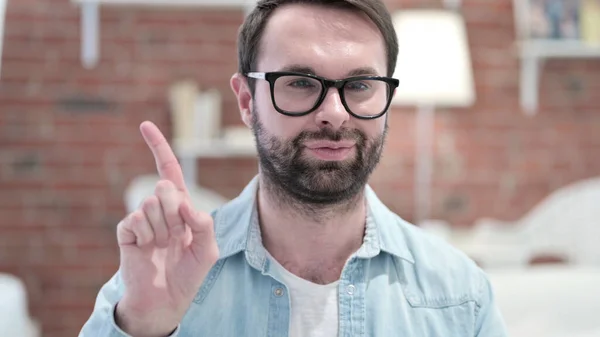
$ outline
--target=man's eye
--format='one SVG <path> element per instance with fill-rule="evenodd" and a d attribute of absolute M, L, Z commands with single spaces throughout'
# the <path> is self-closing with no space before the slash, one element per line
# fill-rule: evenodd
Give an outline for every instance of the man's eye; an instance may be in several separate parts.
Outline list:
<path fill-rule="evenodd" d="M 362 91 L 369 90 L 371 86 L 364 82 L 360 82 L 356 81 L 358 82 L 351 82 L 346 85 L 346 88 L 351 90 L 358 91 Z"/>
<path fill-rule="evenodd" d="M 310 81 L 306 80 L 296 80 L 288 84 L 292 87 L 301 88 L 309 88 L 314 86 Z"/>

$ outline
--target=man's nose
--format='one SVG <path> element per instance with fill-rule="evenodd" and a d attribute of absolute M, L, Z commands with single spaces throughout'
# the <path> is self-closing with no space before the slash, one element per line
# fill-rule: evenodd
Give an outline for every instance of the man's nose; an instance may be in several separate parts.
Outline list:
<path fill-rule="evenodd" d="M 339 129 L 345 122 L 349 120 L 350 116 L 343 105 L 341 96 L 337 88 L 329 88 L 325 98 L 318 110 L 316 114 L 316 122 L 319 127 L 329 127 L 335 130 Z"/>

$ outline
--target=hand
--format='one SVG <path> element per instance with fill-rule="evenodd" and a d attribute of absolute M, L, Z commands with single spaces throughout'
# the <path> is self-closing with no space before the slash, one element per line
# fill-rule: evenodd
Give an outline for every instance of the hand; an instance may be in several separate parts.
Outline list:
<path fill-rule="evenodd" d="M 117 227 L 117 237 L 121 256 L 120 271 L 125 287 L 124 295 L 117 307 L 117 322 L 123 330 L 136 336 L 166 336 L 174 330 L 183 317 L 207 274 L 218 258 L 219 253 L 214 234 L 213 222 L 210 215 L 192 210 L 189 193 L 185 185 L 180 165 L 165 138 L 156 126 L 150 122 L 145 122 L 140 125 L 140 130 L 147 144 L 153 153 L 161 180 L 157 183 L 154 195 L 149 196 L 137 210 L 127 216 Z"/>

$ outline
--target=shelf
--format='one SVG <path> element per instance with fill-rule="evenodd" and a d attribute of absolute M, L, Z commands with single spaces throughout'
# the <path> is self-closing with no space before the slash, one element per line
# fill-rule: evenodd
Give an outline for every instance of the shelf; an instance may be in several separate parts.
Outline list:
<path fill-rule="evenodd" d="M 577 58 L 600 57 L 600 45 L 591 45 L 578 40 L 534 40 L 525 41 L 521 46 L 521 56 L 526 57 L 551 58 Z"/>
<path fill-rule="evenodd" d="M 257 1 L 253 0 L 71 0 L 75 3 L 83 4 L 88 3 L 97 3 L 103 5 L 119 5 L 128 6 L 132 5 L 139 6 L 167 6 L 171 7 L 176 6 L 212 7 L 217 8 L 233 8 L 237 9 L 244 8 L 250 5 L 254 5 Z"/>
<path fill-rule="evenodd" d="M 522 108 L 526 114 L 532 116 L 538 111 L 538 105 L 539 75 L 546 59 L 555 58 L 570 59 L 593 58 L 600 58 L 600 45 L 593 45 L 574 38 L 555 39 L 533 38 L 532 35 L 540 34 L 539 27 L 539 21 L 535 27 L 532 23 L 532 17 L 538 17 L 531 14 L 540 11 L 540 8 L 532 5 L 531 0 L 513 0 L 513 10 L 518 50 L 518 54 L 521 60 L 520 77 L 520 100 Z M 549 32 L 546 32 L 541 35 L 553 35 Z M 578 36 L 571 33 L 563 36 Z M 561 30 L 565 29 L 566 33 L 566 28 L 562 26 Z M 580 25 L 578 29 L 582 29 Z"/>
<path fill-rule="evenodd" d="M 543 68 L 544 60 L 552 58 L 571 58 L 575 59 L 586 58 L 600 58 L 600 45 L 592 45 L 576 40 L 539 40 L 533 39 L 522 41 L 519 47 L 519 55 L 521 58 L 520 81 L 520 95 L 521 105 L 525 113 L 530 116 L 535 115 L 538 109 L 539 73 Z"/>
<path fill-rule="evenodd" d="M 219 139 L 205 142 L 201 141 L 193 142 L 173 140 L 173 149 L 180 162 L 185 182 L 191 186 L 197 186 L 197 181 L 198 169 L 196 160 L 199 158 L 257 158 L 257 152 L 253 138 L 242 144 L 238 142 L 234 143 L 228 142 L 223 139 Z"/>
<path fill-rule="evenodd" d="M 240 157 L 256 157 L 257 155 L 256 147 L 253 139 L 251 139 L 245 144 L 236 144 L 230 143 L 224 140 L 218 139 L 219 140 L 205 141 L 207 142 L 198 141 L 193 143 L 187 142 L 174 141 L 174 151 L 177 156 L 181 158 L 190 158 L 194 159 L 199 158 L 217 158 Z"/>
<path fill-rule="evenodd" d="M 87 70 L 95 67 L 99 61 L 100 21 L 99 6 L 128 6 L 151 7 L 167 7 L 176 8 L 189 7 L 219 9 L 235 9 L 247 14 L 254 8 L 257 0 L 70 0 L 75 4 L 80 6 L 81 14 L 81 56 L 82 64 Z"/>

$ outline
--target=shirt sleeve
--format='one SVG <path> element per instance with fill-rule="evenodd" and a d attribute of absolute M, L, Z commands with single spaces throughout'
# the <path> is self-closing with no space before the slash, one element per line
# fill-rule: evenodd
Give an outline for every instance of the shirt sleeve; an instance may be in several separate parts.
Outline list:
<path fill-rule="evenodd" d="M 477 308 L 475 326 L 475 337 L 506 337 L 508 336 L 505 323 L 495 299 L 495 296 L 490 282 L 487 276 L 481 271 L 481 276 L 480 299 L 477 304 Z"/>
<path fill-rule="evenodd" d="M 116 306 L 123 294 L 123 287 L 119 271 L 107 282 L 103 286 L 97 296 L 92 314 L 80 331 L 79 337 L 133 337 L 126 333 L 116 324 L 115 317 Z M 176 329 L 168 337 L 176 337 L 180 330 L 179 324 Z"/>

